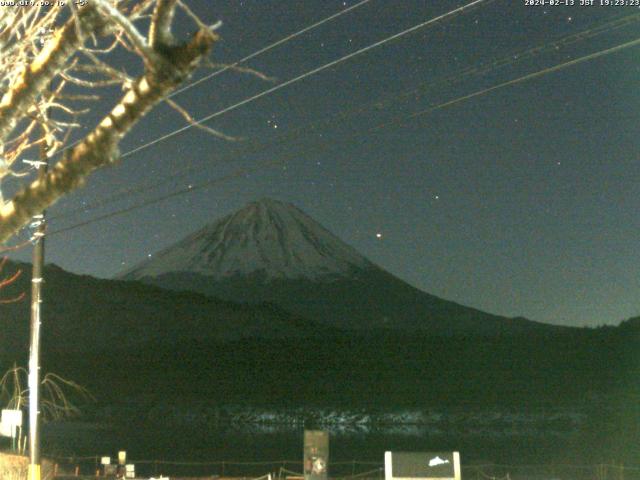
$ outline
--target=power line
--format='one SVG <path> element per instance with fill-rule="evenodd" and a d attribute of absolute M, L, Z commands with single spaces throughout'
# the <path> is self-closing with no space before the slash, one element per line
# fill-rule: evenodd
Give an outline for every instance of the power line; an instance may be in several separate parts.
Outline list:
<path fill-rule="evenodd" d="M 543 52 L 552 48 L 558 50 L 562 47 L 577 43 L 624 27 L 634 22 L 640 21 L 640 13 L 617 17 L 604 23 L 589 27 L 579 32 L 570 34 L 547 42 L 544 44 L 521 51 L 514 51 L 497 60 L 492 61 L 485 65 L 474 66 L 455 73 L 437 82 L 440 83 L 450 83 L 454 82 L 458 83 L 463 78 L 469 75 L 479 75 L 490 72 L 495 69 L 514 64 L 533 57 Z M 423 86 L 419 86 L 414 90 L 406 93 L 406 95 L 410 95 L 421 90 Z"/>
<path fill-rule="evenodd" d="M 254 142 L 228 154 L 225 157 L 261 151 L 287 142 L 292 138 L 300 139 L 300 131 L 306 137 L 318 127 L 328 123 L 332 123 L 363 112 L 369 109 L 378 109 L 386 107 L 393 101 L 431 88 L 441 84 L 460 83 L 464 77 L 482 75 L 494 70 L 531 58 L 549 49 L 572 44 L 620 28 L 640 19 L 640 13 L 622 17 L 594 26 L 590 26 L 584 30 L 549 41 L 541 45 L 509 53 L 504 56 L 485 64 L 479 64 L 431 81 L 423 82 L 418 86 L 400 94 L 389 95 L 382 100 L 377 100 L 356 108 L 344 109 L 320 121 L 309 122 L 281 136 L 274 141 Z M 51 217 L 51 220 L 67 217 L 89 209 L 98 208 L 124 197 L 153 190 L 169 182 L 182 177 L 202 167 L 188 166 L 183 168 L 153 182 L 124 189 L 92 203 Z"/>
<path fill-rule="evenodd" d="M 337 18 L 362 6 L 370 2 L 372 0 L 363 0 L 358 3 L 353 5 L 327 17 L 283 38 L 264 47 L 244 57 L 239 60 L 197 80 L 167 95 L 167 99 L 171 98 L 195 86 L 219 75 L 230 69 L 234 68 L 243 63 L 292 40 L 297 37 Z M 60 154 L 69 149 L 72 148 L 83 140 L 79 140 L 56 152 L 56 155 Z"/>
<path fill-rule="evenodd" d="M 250 168 L 244 168 L 238 169 L 230 174 L 195 185 L 192 185 L 159 197 L 135 204 L 129 207 L 112 212 L 66 227 L 56 230 L 47 234 L 48 236 L 55 235 L 79 228 L 93 223 L 117 216 L 151 205 L 179 196 L 215 186 L 216 184 L 237 178 L 269 166 L 283 163 L 287 160 L 278 160 L 269 162 Z"/>
<path fill-rule="evenodd" d="M 343 142 L 357 136 L 369 134 L 385 126 L 401 123 L 419 116 L 496 90 L 501 88 L 545 75 L 584 62 L 632 47 L 640 44 L 640 38 L 566 62 L 531 73 L 510 81 L 501 83 L 493 87 L 483 89 L 431 107 L 425 110 L 407 115 L 394 121 L 364 131 L 358 132 L 342 140 Z M 66 227 L 56 230 L 48 234 L 50 236 L 73 230 L 100 221 L 127 213 L 178 196 L 207 188 L 231 179 L 239 177 L 268 166 L 273 166 L 285 163 L 289 158 L 264 163 L 249 169 L 239 169 L 231 174 L 194 185 L 118 210 Z M 329 145 L 324 145 L 325 149 L 336 146 L 337 142 L 333 142 Z M 290 157 L 295 158 L 298 154 L 291 154 Z"/>
<path fill-rule="evenodd" d="M 151 146 L 168 139 L 190 128 L 196 124 L 200 124 L 278 90 L 347 60 L 396 39 L 420 29 L 462 13 L 483 3 L 489 4 L 496 0 L 476 0 L 468 4 L 445 13 L 397 33 L 330 62 L 277 85 L 258 94 L 243 100 L 231 106 L 202 118 L 191 124 L 187 125 L 126 152 L 121 154 L 120 158 L 125 158 Z"/>
<path fill-rule="evenodd" d="M 474 0 L 468 4 L 450 11 L 397 33 L 330 62 L 299 75 L 250 97 L 244 99 L 234 104 L 182 127 L 133 149 L 121 155 L 121 158 L 131 155 L 158 143 L 168 139 L 193 127 L 215 118 L 284 88 L 357 56 L 425 27 L 432 25 L 442 20 L 465 12 L 484 3 L 490 4 L 496 0 Z"/>
<path fill-rule="evenodd" d="M 519 83 L 578 64 L 632 47 L 640 44 L 640 38 L 603 50 L 551 67 L 505 82 L 499 84 L 492 87 L 486 88 L 475 92 L 414 113 L 406 117 L 409 119 L 441 109 L 461 102 L 473 98 L 477 97 L 501 88 Z"/>
<path fill-rule="evenodd" d="M 226 66 L 179 89 L 171 93 L 167 98 L 170 98 L 183 92 L 224 72 L 237 66 L 295 38 L 324 24 L 341 16 L 371 1 L 372 0 L 363 0 L 326 18 L 300 30 L 269 45 L 251 54 L 246 56 L 230 65 Z"/>

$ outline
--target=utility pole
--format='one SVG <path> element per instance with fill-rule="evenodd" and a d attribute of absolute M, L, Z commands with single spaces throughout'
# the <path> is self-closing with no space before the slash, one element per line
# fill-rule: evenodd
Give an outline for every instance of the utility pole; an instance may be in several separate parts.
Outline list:
<path fill-rule="evenodd" d="M 35 228 L 33 235 L 32 274 L 31 295 L 30 344 L 29 373 L 28 379 L 29 397 L 29 454 L 30 458 L 28 472 L 28 480 L 41 480 L 40 439 L 40 367 L 39 363 L 40 353 L 40 336 L 42 293 L 43 273 L 45 246 L 45 211 L 41 214 L 34 216 L 31 226 Z M 41 181 L 48 171 L 48 136 L 45 131 L 44 140 L 41 145 L 38 166 L 38 177 Z"/>

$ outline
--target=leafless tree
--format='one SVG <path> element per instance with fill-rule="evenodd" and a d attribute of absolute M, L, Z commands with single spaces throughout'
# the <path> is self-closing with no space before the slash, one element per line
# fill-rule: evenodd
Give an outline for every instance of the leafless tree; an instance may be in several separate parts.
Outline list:
<path fill-rule="evenodd" d="M 0 7 L 0 182 L 10 176 L 26 176 L 24 155 L 38 147 L 44 148 L 49 158 L 63 149 L 61 157 L 43 179 L 27 182 L 14 197 L 6 201 L 0 197 L 0 244 L 10 238 L 34 216 L 83 183 L 92 171 L 115 162 L 119 158 L 118 147 L 121 140 L 146 113 L 184 82 L 207 56 L 217 37 L 214 26 L 210 27 L 201 22 L 181 0 L 68 0 L 66 4 L 47 7 Z M 92 131 L 72 145 L 67 145 L 70 134 L 78 125 L 78 118 L 87 108 L 77 106 L 96 99 L 97 89 L 119 85 L 125 93 Z M 194 22 L 195 33 L 186 41 L 182 42 L 175 38 L 171 27 L 178 8 Z M 113 51 L 125 50 L 139 62 L 141 74 L 134 78 L 113 62 Z M 184 110 L 172 103 L 186 118 L 190 118 Z"/>
<path fill-rule="evenodd" d="M 74 416 L 80 414 L 79 404 L 93 400 L 93 396 L 81 385 L 52 373 L 47 373 L 41 383 L 43 395 L 41 402 L 44 421 L 51 421 Z M 14 365 L 0 377 L 0 405 L 4 408 L 16 410 L 21 410 L 28 405 L 29 392 L 27 387 L 28 381 L 28 371 L 23 367 Z"/>
<path fill-rule="evenodd" d="M 94 398 L 85 388 L 74 382 L 53 373 L 46 373 L 41 383 L 43 394 L 41 406 L 45 420 L 55 420 L 80 414 L 79 404 Z M 5 372 L 0 378 L 0 407 L 8 409 L 21 410 L 28 405 L 29 392 L 27 387 L 28 381 L 28 372 L 25 368 L 15 365 Z M 23 271 L 19 270 L 0 278 L 0 291 L 14 283 L 20 276 Z M 14 303 L 23 300 L 25 296 L 24 292 L 12 297 L 0 296 L 0 304 Z M 5 256 L 0 262 L 0 273 L 5 268 L 7 259 Z"/>

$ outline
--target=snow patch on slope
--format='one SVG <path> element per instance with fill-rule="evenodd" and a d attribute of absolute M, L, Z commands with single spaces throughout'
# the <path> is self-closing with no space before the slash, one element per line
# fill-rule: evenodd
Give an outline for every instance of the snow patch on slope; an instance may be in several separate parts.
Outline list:
<path fill-rule="evenodd" d="M 284 278 L 288 279 L 303 278 L 313 280 L 339 276 L 347 276 L 355 270 L 374 267 L 368 260 L 293 205 L 269 199 L 251 203 L 241 210 L 218 221 L 187 237 L 175 245 L 168 248 L 124 274 L 125 278 L 155 277 L 170 273 L 186 272 L 209 276 L 218 280 L 242 275 L 261 274 L 267 279 Z"/>

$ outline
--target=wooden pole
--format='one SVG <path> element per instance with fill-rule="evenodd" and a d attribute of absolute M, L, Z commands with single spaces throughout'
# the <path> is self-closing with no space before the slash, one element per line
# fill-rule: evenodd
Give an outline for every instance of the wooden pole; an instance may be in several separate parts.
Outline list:
<path fill-rule="evenodd" d="M 28 383 L 29 391 L 29 454 L 30 460 L 28 474 L 29 480 L 41 480 L 40 429 L 40 338 L 43 271 L 44 260 L 45 212 L 32 218 L 35 231 L 33 236 L 34 244 L 32 259 L 31 311 L 30 328 L 30 350 Z M 46 175 L 48 167 L 47 158 L 48 146 L 46 140 L 42 145 L 40 151 L 40 160 L 38 168 L 38 178 L 43 180 Z"/>

